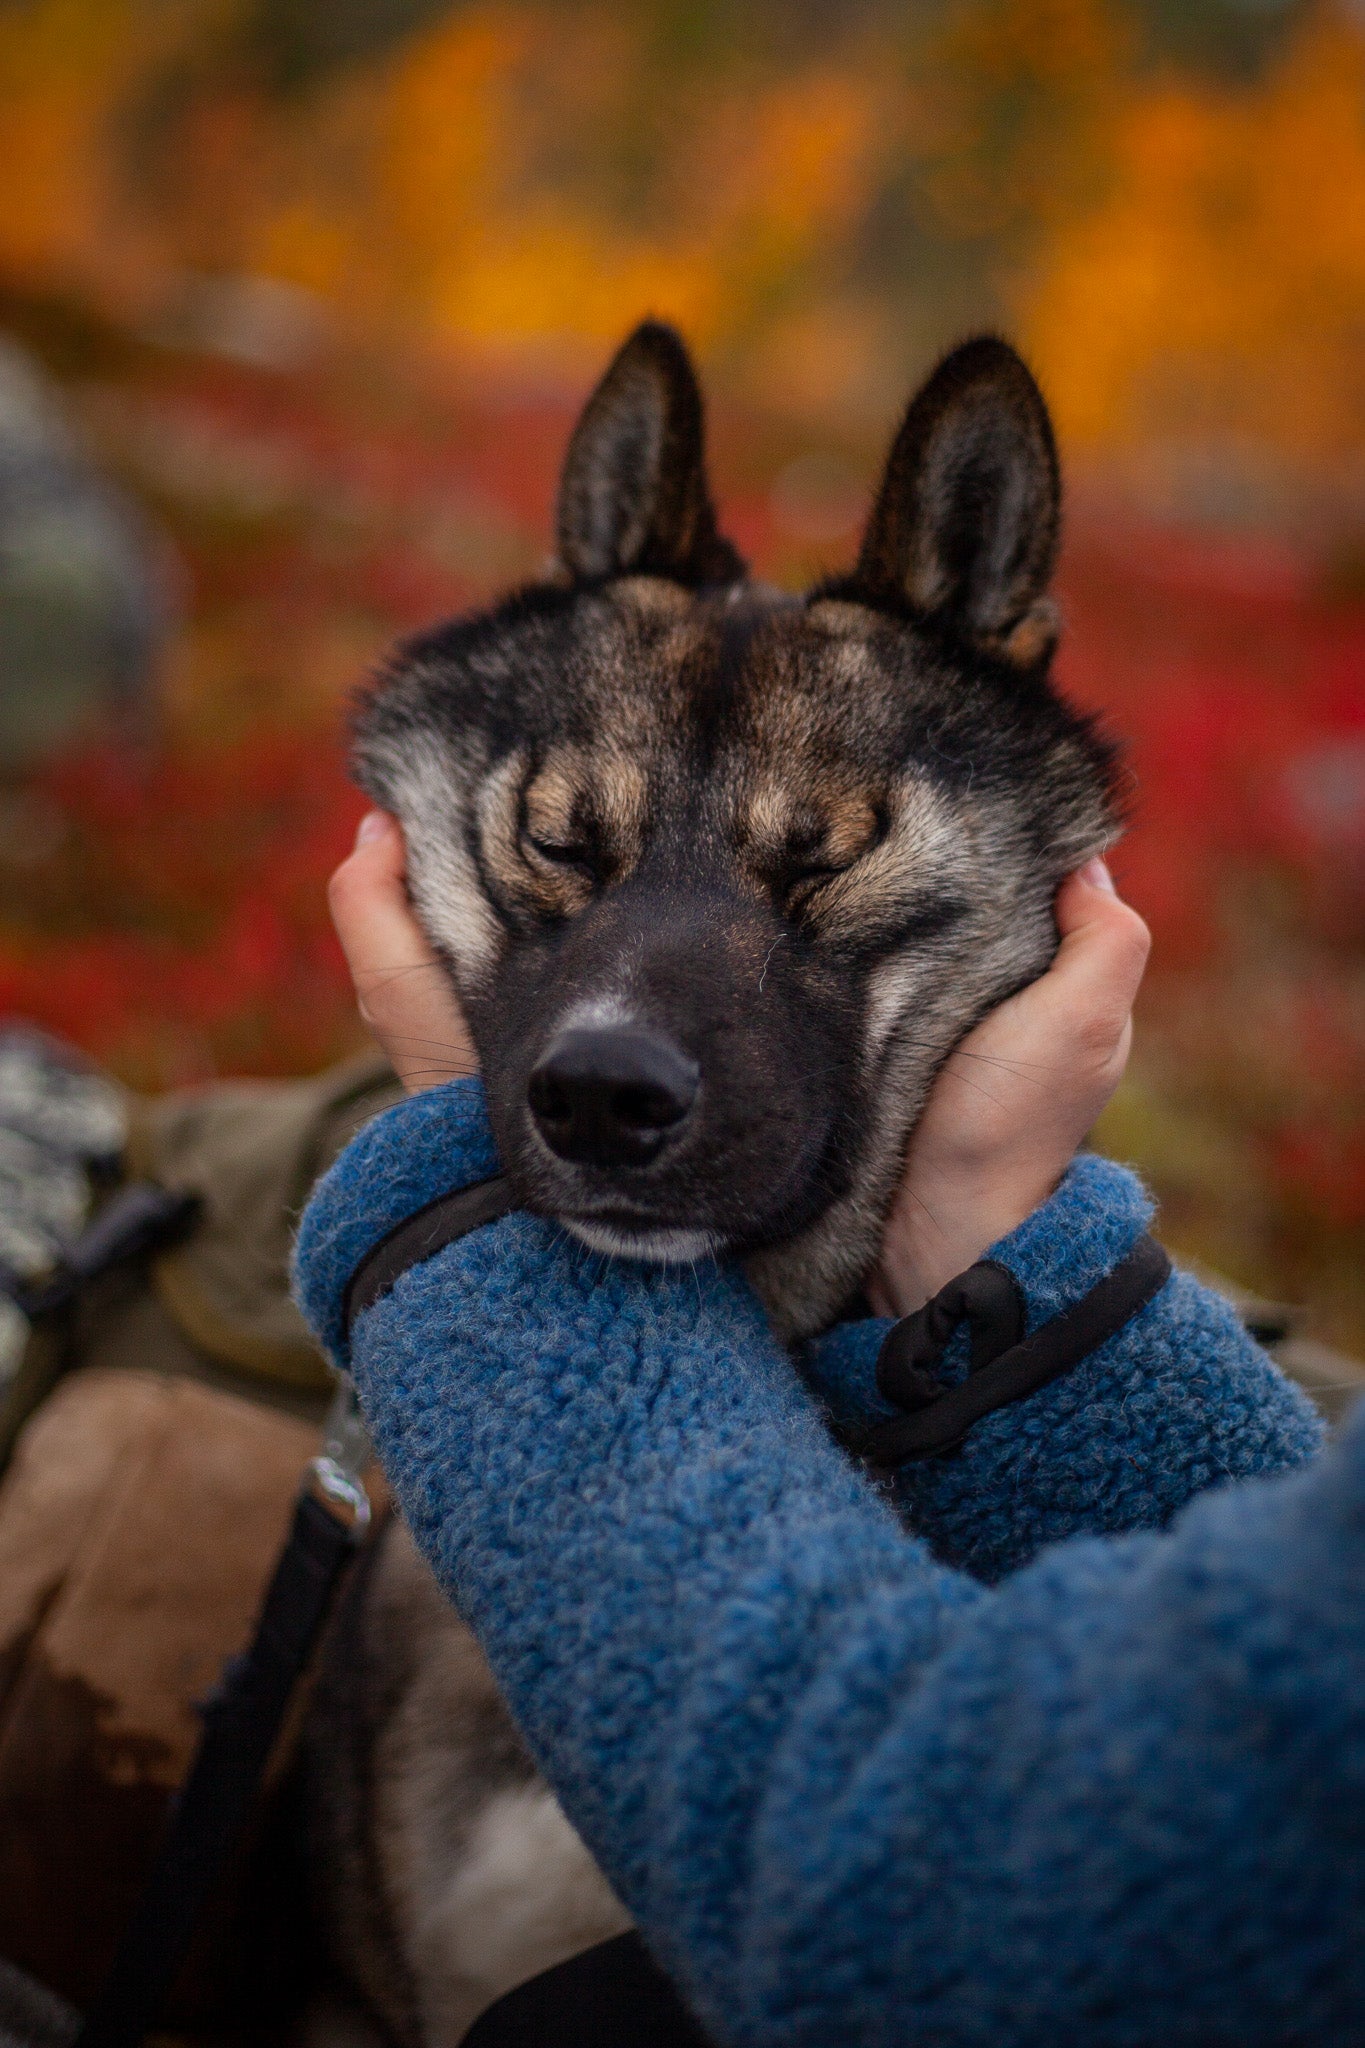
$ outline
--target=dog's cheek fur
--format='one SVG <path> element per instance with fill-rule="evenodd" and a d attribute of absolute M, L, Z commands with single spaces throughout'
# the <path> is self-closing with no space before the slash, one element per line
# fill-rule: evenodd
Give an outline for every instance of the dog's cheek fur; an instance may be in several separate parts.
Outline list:
<path fill-rule="evenodd" d="M 1049 890 L 1033 889 L 1031 900 L 1017 900 L 1007 921 L 989 928 L 967 926 L 943 943 L 911 947 L 876 964 L 868 973 L 864 998 L 862 1056 L 853 1091 L 854 1151 L 847 1190 L 808 1228 L 788 1242 L 761 1251 L 748 1260 L 746 1270 L 782 1337 L 789 1341 L 820 1331 L 859 1288 L 880 1246 L 884 1218 L 902 1169 L 908 1141 L 942 1063 L 967 1032 L 1001 1001 L 1045 971 L 1058 944 Z"/>
<path fill-rule="evenodd" d="M 955 1046 L 993 1008 L 1046 970 L 1059 943 L 1051 903 L 1061 875 L 1113 837 L 1116 828 L 1100 782 L 1079 741 L 1066 736 L 1041 761 L 1027 795 L 950 794 L 916 774 L 904 779 L 896 795 L 893 828 L 861 872 L 850 870 L 844 898 L 826 909 L 827 938 L 874 933 L 877 921 L 923 889 L 951 882 L 964 904 L 960 916 L 942 935 L 870 957 L 864 977 L 850 1187 L 815 1223 L 788 1243 L 763 1250 L 748 1262 L 749 1275 L 782 1335 L 790 1339 L 814 1333 L 857 1290 L 879 1247 L 885 1213 L 901 1172 L 906 1146 L 937 1073 Z"/>
<path fill-rule="evenodd" d="M 420 925 L 450 970 L 459 994 L 467 1001 L 488 985 L 505 948 L 507 933 L 492 904 L 471 845 L 469 797 L 483 761 L 474 738 L 461 750 L 446 735 L 428 727 L 396 736 L 360 734 L 356 752 L 356 775 L 367 795 L 399 819 L 406 839 L 408 888 Z"/>

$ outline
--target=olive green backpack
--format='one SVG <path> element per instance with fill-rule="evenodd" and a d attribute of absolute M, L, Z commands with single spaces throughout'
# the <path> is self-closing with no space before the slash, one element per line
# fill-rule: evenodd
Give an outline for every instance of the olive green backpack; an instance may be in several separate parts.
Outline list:
<path fill-rule="evenodd" d="M 362 1124 L 401 1094 L 390 1068 L 370 1054 L 303 1081 L 218 1082 L 145 1101 L 124 1092 L 61 1045 L 19 1028 L 0 1032 L 0 1522 L 0 1965 L 60 1999 L 85 2009 L 104 1981 L 200 1739 L 202 1701 L 250 1637 L 263 1589 L 278 1558 L 331 1391 L 330 1374 L 289 1295 L 291 1237 L 313 1182 Z M 180 1983 L 167 2023 L 197 2034 L 270 2016 L 240 2009 L 244 1990 L 270 2006 L 303 1944 L 298 1872 L 259 1840 L 235 1873 Z M 287 1745 L 280 1745 L 270 1792 L 284 1783 Z M 275 1824 L 266 1798 L 258 1835 Z"/>

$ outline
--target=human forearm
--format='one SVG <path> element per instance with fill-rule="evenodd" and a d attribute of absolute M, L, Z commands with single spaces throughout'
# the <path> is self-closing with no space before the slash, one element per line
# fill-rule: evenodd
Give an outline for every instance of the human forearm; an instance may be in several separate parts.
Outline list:
<path fill-rule="evenodd" d="M 547 1223 L 519 1214 L 479 1231 L 402 1276 L 392 1293 L 361 1317 L 346 1362 L 354 1372 L 382 1460 L 417 1540 L 483 1642 L 522 1724 L 574 1818 L 632 1908 L 650 1922 L 657 1832 L 647 1810 L 673 1766 L 675 1735 L 658 1702 L 682 1700 L 715 1658 L 701 1650 L 733 1602 L 741 1610 L 797 1556 L 811 1575 L 799 1606 L 807 1650 L 832 1597 L 904 1566 L 905 1540 L 885 1506 L 835 1450 L 743 1278 L 711 1267 L 682 1272 L 602 1260 Z M 299 1247 L 300 1294 L 316 1328 L 332 1334 L 349 1267 L 367 1248 L 353 1220 L 368 1217 L 371 1241 L 392 1225 L 393 1173 L 406 1126 L 424 1113 L 410 1102 L 362 1137 L 323 1185 L 306 1216 Z M 414 1208 L 459 1178 L 418 1129 L 405 1197 Z M 920 1555 L 926 1620 L 979 1592 Z M 803 1548 L 815 1528 L 824 1535 L 817 1565 Z M 467 1140 L 459 1149 L 473 1178 L 481 1155 Z M 800 1640 L 773 1651 L 789 1670 Z M 459 1089 L 446 1091 L 458 1113 L 470 1107 Z"/>
<path fill-rule="evenodd" d="M 1345 1596 L 1361 1582 L 1355 1468 L 1208 1504 L 1172 1537 L 1067 1547 L 994 1593 L 933 1563 L 832 1447 L 737 1276 L 602 1265 L 544 1223 L 513 1216 L 414 1270 L 360 1323 L 354 1365 L 387 1468 L 422 1547 L 482 1637 L 501 1684 L 574 1821 L 719 2038 L 751 2042 L 1257 2040 L 1280 2040 L 1289 1996 L 1331 2041 L 1354 1995 L 1347 1935 L 1359 1910 L 1359 1807 L 1348 1724 L 1360 1646 Z M 1292 1957 L 1269 1995 L 1253 1969 L 1299 1887 L 1315 1922 L 1312 1971 Z M 337 1215 L 386 1213 L 390 1177 L 378 1152 L 373 1182 L 335 1189 Z M 332 1238 L 310 1226 L 303 1242 L 305 1280 L 327 1268 Z"/>

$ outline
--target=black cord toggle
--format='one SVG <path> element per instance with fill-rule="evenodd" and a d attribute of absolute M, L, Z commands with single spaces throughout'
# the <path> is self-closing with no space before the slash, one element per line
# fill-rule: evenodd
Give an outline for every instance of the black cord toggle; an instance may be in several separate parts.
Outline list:
<path fill-rule="evenodd" d="M 951 1281 L 917 1311 L 897 1322 L 884 1340 L 878 1356 L 876 1378 L 879 1391 L 892 1405 L 912 1414 L 930 1405 L 944 1393 L 943 1383 L 933 1375 L 953 1335 L 964 1320 L 971 1326 L 971 1371 L 980 1370 L 1022 1339 L 1026 1324 L 1026 1304 L 1017 1280 L 1002 1264 L 982 1260 Z"/>
<path fill-rule="evenodd" d="M 887 1467 L 955 1450 L 982 1417 L 1032 1393 L 1072 1368 L 1121 1329 L 1155 1297 L 1171 1273 L 1171 1261 L 1162 1247 L 1146 1233 L 1139 1236 L 1127 1256 L 1072 1307 L 1025 1336 L 1026 1306 L 1020 1285 L 1002 1264 L 983 1260 L 950 1282 L 920 1310 L 896 1323 L 882 1344 L 875 1377 L 883 1397 L 903 1412 L 877 1422 L 836 1425 L 832 1433 L 845 1448 L 874 1466 Z M 972 1328 L 969 1377 L 948 1388 L 932 1374 L 953 1334 L 964 1320 Z"/>

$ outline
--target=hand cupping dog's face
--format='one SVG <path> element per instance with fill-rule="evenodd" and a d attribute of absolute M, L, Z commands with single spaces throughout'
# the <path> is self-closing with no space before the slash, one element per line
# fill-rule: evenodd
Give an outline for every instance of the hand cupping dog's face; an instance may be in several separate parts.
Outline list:
<path fill-rule="evenodd" d="M 583 413 L 560 485 L 557 573 L 483 614 L 440 628 L 405 647 L 360 710 L 357 770 L 371 797 L 402 822 L 412 903 L 431 948 L 417 979 L 448 971 L 473 1031 L 500 1153 L 522 1201 L 606 1252 L 668 1260 L 739 1251 L 781 1328 L 794 1335 L 826 1323 L 872 1258 L 905 1149 L 935 1072 L 985 1012 L 1041 973 L 1058 944 L 1052 901 L 1060 878 L 1115 836 L 1111 749 L 1051 691 L 1046 672 L 1057 621 L 1047 590 L 1056 542 L 1059 485 L 1047 412 L 1026 368 L 1001 342 L 972 342 L 949 358 L 912 405 L 895 442 L 854 571 L 798 600 L 750 583 L 710 509 L 696 383 L 676 336 L 647 326 L 625 346 Z"/>

